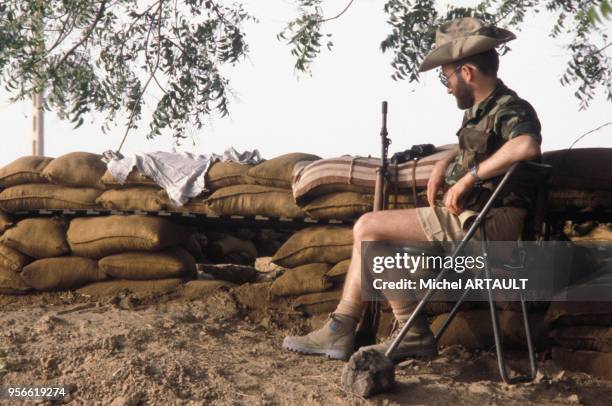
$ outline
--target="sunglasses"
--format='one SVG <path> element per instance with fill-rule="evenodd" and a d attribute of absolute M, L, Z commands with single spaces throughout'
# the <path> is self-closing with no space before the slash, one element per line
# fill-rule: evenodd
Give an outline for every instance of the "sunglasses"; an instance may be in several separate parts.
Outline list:
<path fill-rule="evenodd" d="M 463 65 L 458 65 L 448 77 L 444 74 L 443 70 L 440 70 L 439 75 L 440 82 L 442 83 L 445 88 L 449 88 L 449 81 L 451 77 L 455 74 L 461 69 Z"/>

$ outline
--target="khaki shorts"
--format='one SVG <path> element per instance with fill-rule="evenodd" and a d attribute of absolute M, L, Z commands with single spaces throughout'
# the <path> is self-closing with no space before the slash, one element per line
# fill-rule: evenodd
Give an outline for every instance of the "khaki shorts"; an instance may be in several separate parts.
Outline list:
<path fill-rule="evenodd" d="M 418 219 L 429 241 L 459 241 L 463 239 L 469 227 L 470 222 L 466 222 L 451 213 L 444 207 L 421 207 L 416 209 Z M 485 220 L 487 239 L 493 241 L 515 241 L 519 239 L 522 232 L 526 211 L 525 209 L 510 207 L 491 208 Z M 479 231 L 474 236 L 479 238 Z"/>

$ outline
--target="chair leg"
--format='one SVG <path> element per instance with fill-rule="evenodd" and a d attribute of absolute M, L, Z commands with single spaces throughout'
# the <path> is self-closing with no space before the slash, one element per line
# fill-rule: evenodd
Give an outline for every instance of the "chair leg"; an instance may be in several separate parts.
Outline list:
<path fill-rule="evenodd" d="M 528 349 L 531 373 L 530 375 L 522 375 L 511 378 L 507 375 L 501 332 L 496 305 L 491 287 L 489 286 L 487 290 L 489 304 L 498 364 L 500 375 L 503 381 L 508 384 L 532 381 L 535 377 L 537 372 L 537 368 L 534 349 L 532 342 L 527 310 L 523 294 L 520 294 L 521 306 Z M 484 257 L 484 270 L 485 278 L 489 279 L 491 278 L 488 260 L 488 255 L 486 233 L 484 223 L 481 227 L 482 248 Z"/>
<path fill-rule="evenodd" d="M 528 378 L 528 382 L 536 378 L 537 372 L 537 364 L 535 350 L 532 340 L 531 330 L 528 315 L 526 304 L 523 292 L 520 290 L 520 300 L 524 326 L 526 339 L 527 343 L 528 353 L 530 365 L 530 374 Z"/>
<path fill-rule="evenodd" d="M 471 290 L 471 288 L 466 288 L 463 292 L 462 296 L 458 299 L 449 313 L 449 314 L 438 331 L 435 333 L 434 338 L 437 342 L 442 336 L 445 332 L 452 321 L 458 312 L 460 307 Z"/>

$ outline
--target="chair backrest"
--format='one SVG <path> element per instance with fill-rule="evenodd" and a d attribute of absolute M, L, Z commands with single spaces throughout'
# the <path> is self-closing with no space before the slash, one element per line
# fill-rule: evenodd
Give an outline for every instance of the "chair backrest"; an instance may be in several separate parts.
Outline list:
<path fill-rule="evenodd" d="M 511 182 L 520 182 L 521 185 L 527 185 L 530 190 L 530 194 L 534 199 L 532 208 L 527 214 L 523 230 L 522 240 L 527 241 L 536 241 L 544 239 L 545 235 L 544 230 L 544 225 L 546 221 L 548 201 L 548 181 L 552 173 L 552 166 L 547 164 L 542 164 L 529 161 L 519 163 L 519 166 Z"/>

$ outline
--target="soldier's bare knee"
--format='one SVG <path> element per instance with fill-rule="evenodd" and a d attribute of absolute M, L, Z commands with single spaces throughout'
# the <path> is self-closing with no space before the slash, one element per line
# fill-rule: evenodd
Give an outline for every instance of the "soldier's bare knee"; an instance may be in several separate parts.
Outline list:
<path fill-rule="evenodd" d="M 371 240 L 376 240 L 377 231 L 376 229 L 379 222 L 377 221 L 375 213 L 370 212 L 362 215 L 356 222 L 353 228 L 353 234 L 354 242 L 358 241 Z"/>

